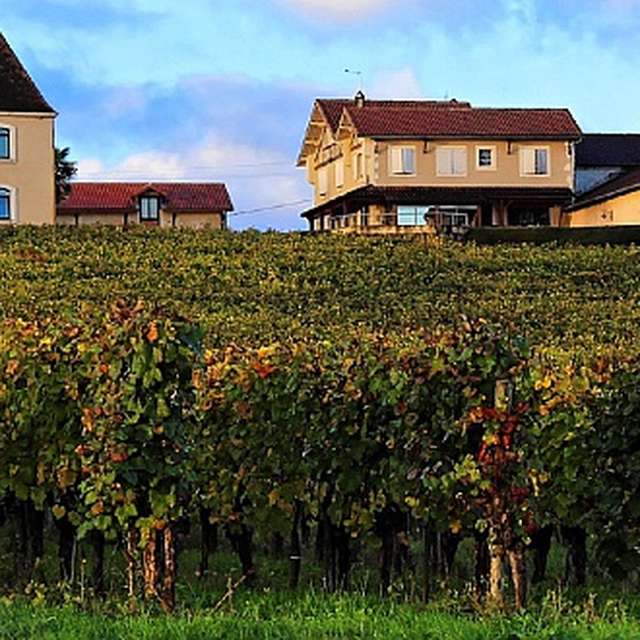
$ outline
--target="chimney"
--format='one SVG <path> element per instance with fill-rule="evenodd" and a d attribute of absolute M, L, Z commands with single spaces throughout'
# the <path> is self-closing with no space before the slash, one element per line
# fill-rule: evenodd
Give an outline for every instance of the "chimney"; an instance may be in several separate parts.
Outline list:
<path fill-rule="evenodd" d="M 355 104 L 357 108 L 362 109 L 365 105 L 366 99 L 365 95 L 362 91 L 358 91 L 358 92 L 355 97 Z"/>

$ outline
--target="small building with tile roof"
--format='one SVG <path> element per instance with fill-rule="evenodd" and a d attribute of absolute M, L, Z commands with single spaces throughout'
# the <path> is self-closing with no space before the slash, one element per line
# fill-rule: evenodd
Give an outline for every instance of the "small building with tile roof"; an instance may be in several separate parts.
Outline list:
<path fill-rule="evenodd" d="M 562 221 L 562 208 L 572 202 L 574 190 L 575 147 L 583 134 L 568 108 L 481 108 L 462 101 L 369 100 L 360 92 L 354 99 L 318 99 L 314 104 L 298 159 L 314 189 L 314 206 L 303 214 L 313 231 L 333 230 L 365 233 L 422 232 L 435 227 L 453 228 L 475 226 L 559 225 Z"/>
<path fill-rule="evenodd" d="M 192 183 L 188 182 L 168 183 L 74 182 L 68 197 L 57 206 L 57 224 L 76 226 L 90 224 L 96 224 L 125 227 L 138 224 L 147 226 L 225 229 L 227 225 L 227 214 L 234 210 L 226 185 L 218 183 Z"/>
<path fill-rule="evenodd" d="M 56 114 L 22 64 L 4 36 L 0 32 L 0 226 L 19 224 L 51 225 L 55 223 L 55 176 L 54 127 Z"/>

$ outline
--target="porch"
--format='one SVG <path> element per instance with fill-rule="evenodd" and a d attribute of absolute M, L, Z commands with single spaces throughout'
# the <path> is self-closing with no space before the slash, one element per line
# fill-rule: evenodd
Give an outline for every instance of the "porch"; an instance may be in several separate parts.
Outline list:
<path fill-rule="evenodd" d="M 571 200 L 571 191 L 567 189 L 459 188 L 389 188 L 369 186 L 352 192 L 303 214 L 308 219 L 312 231 L 323 232 L 381 234 L 428 234 L 461 235 L 469 228 L 478 227 L 540 226 L 561 226 L 562 207 Z"/>

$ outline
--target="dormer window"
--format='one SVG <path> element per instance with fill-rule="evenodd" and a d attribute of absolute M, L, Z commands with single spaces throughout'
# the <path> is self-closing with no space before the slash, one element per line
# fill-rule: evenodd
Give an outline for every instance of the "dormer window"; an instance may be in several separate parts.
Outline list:
<path fill-rule="evenodd" d="M 0 126 L 0 160 L 10 160 L 12 156 L 11 141 L 11 131 L 9 128 Z"/>
<path fill-rule="evenodd" d="M 158 196 L 142 196 L 140 199 L 140 218 L 141 222 L 159 222 L 160 214 L 160 200 Z"/>

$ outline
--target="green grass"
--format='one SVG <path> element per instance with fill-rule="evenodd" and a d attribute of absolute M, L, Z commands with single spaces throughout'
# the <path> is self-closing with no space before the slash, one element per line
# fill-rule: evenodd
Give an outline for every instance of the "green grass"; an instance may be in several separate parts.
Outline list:
<path fill-rule="evenodd" d="M 143 614 L 132 616 L 123 613 L 110 616 L 77 612 L 72 608 L 53 609 L 22 604 L 0 606 L 0 638 L 10 640 L 32 639 L 45 640 L 165 640 L 222 638 L 232 640 L 346 639 L 501 640 L 611 640 L 640 638 L 640 623 L 618 612 L 604 618 L 595 616 L 587 604 L 572 611 L 554 610 L 552 606 L 535 614 L 513 617 L 484 617 L 443 612 L 433 609 L 422 610 L 416 606 L 385 603 L 359 596 L 330 597 L 317 595 L 295 596 L 243 594 L 234 601 L 233 610 L 215 614 L 203 611 L 193 615 L 184 614 L 173 617 Z"/>

